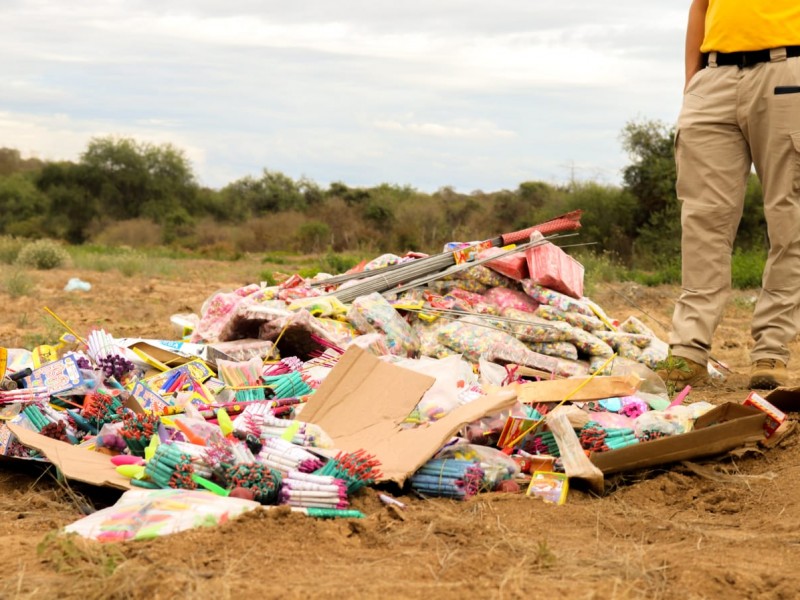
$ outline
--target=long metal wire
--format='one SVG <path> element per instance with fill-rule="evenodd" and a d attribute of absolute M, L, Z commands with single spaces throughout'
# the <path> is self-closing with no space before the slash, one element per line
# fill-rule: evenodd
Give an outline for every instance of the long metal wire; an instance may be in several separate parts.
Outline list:
<path fill-rule="evenodd" d="M 556 234 L 517 247 L 483 259 L 475 260 L 452 266 L 443 270 L 438 265 L 434 268 L 429 264 L 418 264 L 410 263 L 407 269 L 393 274 L 379 275 L 346 288 L 332 292 L 327 296 L 334 296 L 343 303 L 347 303 L 361 296 L 376 292 L 380 293 L 391 290 L 398 293 L 446 276 L 498 258 L 542 244 L 551 240 L 577 235 L 576 233 L 564 234 Z M 399 284 L 404 284 L 401 288 L 396 288 Z"/>

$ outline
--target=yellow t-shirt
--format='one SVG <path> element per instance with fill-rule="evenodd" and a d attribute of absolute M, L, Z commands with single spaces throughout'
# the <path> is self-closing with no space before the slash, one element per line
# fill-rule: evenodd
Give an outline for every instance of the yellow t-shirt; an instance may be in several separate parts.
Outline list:
<path fill-rule="evenodd" d="M 734 52 L 766 49 L 792 45 L 800 45 L 800 0 L 710 0 L 705 22 L 705 37 L 700 51 Z"/>

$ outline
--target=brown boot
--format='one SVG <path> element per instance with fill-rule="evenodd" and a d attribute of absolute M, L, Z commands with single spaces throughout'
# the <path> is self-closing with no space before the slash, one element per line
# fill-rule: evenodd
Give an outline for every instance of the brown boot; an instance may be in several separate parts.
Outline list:
<path fill-rule="evenodd" d="M 669 361 L 678 363 L 668 368 L 663 368 L 657 371 L 657 374 L 664 382 L 668 387 L 671 383 L 678 392 L 688 385 L 695 387 L 703 386 L 709 382 L 709 378 L 707 365 L 698 363 L 689 359 L 676 356 L 672 356 Z"/>
<path fill-rule="evenodd" d="M 752 364 L 751 369 L 749 387 L 756 389 L 766 389 L 770 390 L 778 387 L 787 385 L 788 381 L 788 374 L 786 365 L 776 359 L 759 359 Z"/>

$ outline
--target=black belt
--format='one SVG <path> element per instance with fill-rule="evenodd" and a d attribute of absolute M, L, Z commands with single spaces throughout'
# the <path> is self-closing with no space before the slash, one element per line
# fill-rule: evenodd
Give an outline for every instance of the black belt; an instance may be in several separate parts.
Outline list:
<path fill-rule="evenodd" d="M 770 49 L 764 50 L 725 53 L 716 52 L 716 62 L 717 66 L 735 66 L 743 68 L 770 61 L 771 60 Z M 786 46 L 786 57 L 789 58 L 800 56 L 800 46 Z M 708 54 L 704 54 L 704 64 L 708 67 Z"/>

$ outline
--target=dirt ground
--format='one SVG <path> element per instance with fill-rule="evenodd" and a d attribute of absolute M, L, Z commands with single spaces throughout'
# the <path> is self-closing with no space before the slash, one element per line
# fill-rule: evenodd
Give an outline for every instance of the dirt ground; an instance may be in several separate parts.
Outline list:
<path fill-rule="evenodd" d="M 481 495 L 465 503 L 404 497 L 408 510 L 386 509 L 369 489 L 354 502 L 368 517 L 360 521 L 319 521 L 280 511 L 254 513 L 223 526 L 149 541 L 102 545 L 58 536 L 53 532 L 79 518 L 86 505 L 104 506 L 114 502 L 116 492 L 59 483 L 49 471 L 0 464 L 0 528 L 5 566 L 0 574 L 0 598 L 379 598 L 464 598 L 471 594 L 484 598 L 731 598 L 788 599 L 800 596 L 800 438 L 793 432 L 775 448 L 696 464 L 680 464 L 615 479 L 603 498 L 573 489 L 565 506 L 552 506 L 521 495 L 494 493 Z M 252 282 L 264 267 L 254 262 L 183 261 L 174 275 L 158 278 L 69 270 L 33 273 L 35 288 L 32 295 L 13 299 L 0 289 L 0 346 L 21 347 L 56 338 L 60 332 L 40 310 L 47 305 L 80 333 L 97 324 L 117 336 L 174 337 L 169 315 L 198 310 L 213 291 Z M 713 355 L 737 372 L 720 387 L 692 394 L 691 400 L 742 401 L 746 396 L 750 318 L 755 291 L 735 292 L 715 339 Z M 591 296 L 614 318 L 648 315 L 667 325 L 677 289 L 600 285 Z M 94 286 L 88 293 L 62 291 L 69 277 L 80 277 Z M 790 365 L 794 386 L 798 384 L 796 357 Z M 10 270 L 0 266 L 0 279 Z M 650 319 L 657 334 L 665 333 Z"/>

